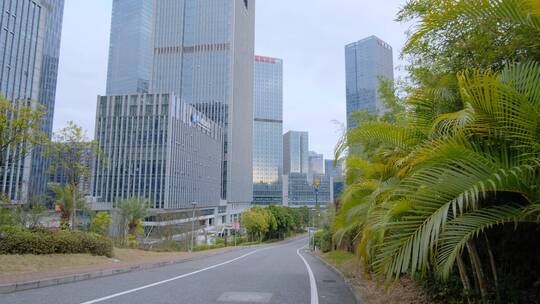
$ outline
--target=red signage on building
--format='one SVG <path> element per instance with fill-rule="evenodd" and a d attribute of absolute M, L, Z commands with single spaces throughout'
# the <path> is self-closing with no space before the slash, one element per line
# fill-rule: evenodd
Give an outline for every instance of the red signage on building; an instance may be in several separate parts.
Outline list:
<path fill-rule="evenodd" d="M 276 63 L 276 59 L 268 57 L 260 56 L 255 56 L 255 60 L 258 62 L 263 62 L 275 64 Z"/>

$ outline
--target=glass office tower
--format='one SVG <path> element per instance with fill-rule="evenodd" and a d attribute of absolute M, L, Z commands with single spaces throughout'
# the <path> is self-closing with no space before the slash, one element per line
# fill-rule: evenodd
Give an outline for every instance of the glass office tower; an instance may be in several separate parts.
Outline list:
<path fill-rule="evenodd" d="M 136 93 L 147 93 L 149 88 L 149 83 L 151 74 L 152 34 L 153 1 L 147 0 L 114 0 L 113 3 L 107 80 L 107 95 L 129 94 Z"/>
<path fill-rule="evenodd" d="M 324 160 L 324 156 L 323 154 L 319 154 L 313 151 L 309 151 L 309 174 L 313 175 L 317 175 L 315 174 L 321 175 L 325 174 Z"/>
<path fill-rule="evenodd" d="M 52 126 L 58 66 L 58 61 L 64 2 L 63 0 L 12 0 L 0 2 L 0 25 L 2 29 L 0 33 L 0 94 L 9 100 L 31 99 L 39 102 L 43 105 L 46 112 L 42 126 L 42 130 L 50 137 Z M 20 158 L 17 152 L 20 147 L 11 147 L 10 152 L 2 156 L 2 160 L 0 176 L 0 192 L 7 195 L 11 200 L 24 203 L 34 196 L 41 195 L 46 188 L 47 178 L 46 174 L 47 164 L 40 149 L 35 149 L 30 155 Z"/>
<path fill-rule="evenodd" d="M 281 204 L 282 200 L 282 192 L 281 177 L 283 173 L 283 80 L 283 63 L 281 59 L 258 56 L 255 57 L 254 106 L 253 156 L 253 203 L 265 205 L 274 204 Z"/>
<path fill-rule="evenodd" d="M 179 95 L 182 101 L 188 102 L 221 125 L 225 133 L 223 145 L 223 161 L 222 198 L 231 203 L 241 203 L 250 204 L 253 198 L 252 155 L 253 117 L 254 29 L 255 0 L 161 0 L 155 2 L 154 9 L 153 59 L 150 91 L 156 93 L 173 93 Z"/>
<path fill-rule="evenodd" d="M 309 174 L 309 137 L 308 132 L 290 131 L 283 135 L 283 156 L 284 174 L 297 173 L 302 173 Z"/>
<path fill-rule="evenodd" d="M 329 177 L 332 177 L 335 182 L 344 180 L 343 179 L 343 174 L 344 174 L 343 170 L 343 166 L 341 161 L 336 162 L 332 159 L 325 159 L 325 175 Z"/>
<path fill-rule="evenodd" d="M 390 80 L 394 80 L 392 49 L 390 45 L 375 36 L 371 36 L 345 46 L 346 74 L 346 91 L 347 113 L 347 128 L 350 129 L 357 126 L 356 121 L 350 117 L 352 113 L 360 111 L 368 111 L 379 115 L 383 114 L 386 110 L 378 92 L 380 77 Z"/>
<path fill-rule="evenodd" d="M 40 79 L 40 89 L 37 101 L 45 107 L 45 115 L 41 130 L 50 139 L 52 135 L 52 132 L 56 94 L 61 37 L 64 7 L 64 0 L 42 0 L 43 5 L 46 10 L 45 24 Z M 30 196 L 39 196 L 43 197 L 47 192 L 48 176 L 49 178 L 48 170 L 51 162 L 43 156 L 42 147 L 37 146 L 33 152 L 32 167 L 30 177 Z"/>

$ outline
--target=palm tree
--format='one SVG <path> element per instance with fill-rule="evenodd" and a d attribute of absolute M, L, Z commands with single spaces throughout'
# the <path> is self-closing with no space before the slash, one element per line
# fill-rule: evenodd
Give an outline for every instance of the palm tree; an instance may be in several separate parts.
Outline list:
<path fill-rule="evenodd" d="M 516 226 L 538 225 L 540 218 L 540 194 L 538 188 L 540 172 L 540 65 L 525 58 L 537 59 L 540 33 L 540 6 L 536 0 L 512 0 L 444 1 L 418 0 L 408 2 L 399 19 L 418 18 L 419 22 L 404 50 L 417 63 L 426 59 L 429 63 L 413 69 L 415 83 L 409 88 L 405 106 L 391 119 L 359 114 L 359 127 L 347 132 L 336 148 L 336 159 L 346 158 L 347 188 L 343 195 L 341 208 L 336 216 L 334 239 L 339 242 L 351 232 L 356 250 L 370 269 L 392 280 L 404 273 L 433 273 L 446 280 L 456 267 L 465 290 L 477 289 L 485 301 L 490 290 L 498 291 L 497 257 L 490 242 L 498 228 L 511 224 Z M 484 59 L 475 61 L 483 52 L 476 53 L 463 41 L 459 56 L 451 59 L 431 60 L 438 54 L 452 55 L 452 37 L 439 37 L 456 29 L 464 40 L 477 29 L 492 31 L 490 24 L 498 26 L 498 31 L 511 28 L 516 36 L 500 42 L 523 43 L 521 48 L 508 44 Z M 441 54 L 424 50 L 442 48 Z M 472 67 L 456 74 L 460 69 Z M 515 60 L 522 63 L 508 64 Z"/>
<path fill-rule="evenodd" d="M 127 198 L 129 199 L 120 200 L 117 205 L 119 212 L 119 214 L 122 220 L 121 224 L 121 240 L 124 246 L 127 239 L 125 235 L 135 238 L 142 228 L 142 222 L 148 214 L 148 202 L 145 200 L 137 198 Z"/>
<path fill-rule="evenodd" d="M 78 189 L 74 188 L 70 185 L 63 185 L 56 183 L 52 183 L 48 186 L 54 194 L 57 203 L 60 207 L 62 213 L 61 220 L 63 226 L 66 226 L 73 230 L 76 229 L 76 211 L 86 208 L 85 204 L 85 200 L 83 195 Z"/>
<path fill-rule="evenodd" d="M 477 247 L 480 240 L 488 242 L 486 231 L 498 225 L 525 223 L 540 223 L 538 215 L 540 194 L 537 187 L 540 169 L 540 65 L 535 62 L 510 66 L 501 73 L 486 71 L 466 71 L 458 75 L 458 85 L 463 109 L 457 112 L 436 115 L 428 110 L 430 94 L 419 90 L 409 101 L 408 121 L 414 122 L 405 127 L 385 122 L 368 122 L 346 135 L 346 145 L 353 146 L 363 145 L 372 148 L 368 156 L 359 160 L 349 155 L 348 170 L 349 186 L 343 197 L 344 204 L 336 220 L 338 238 L 348 229 L 355 226 L 360 228 L 357 239 L 358 251 L 376 272 L 383 274 L 389 279 L 396 278 L 403 273 L 434 271 L 443 279 L 447 278 L 457 264 L 464 288 L 471 288 L 467 278 L 472 276 L 484 299 L 488 296 L 488 280 Z M 490 268 L 493 275 L 493 284 L 497 286 L 496 266 L 488 244 Z M 463 261 L 465 256 L 469 257 L 470 274 Z"/>

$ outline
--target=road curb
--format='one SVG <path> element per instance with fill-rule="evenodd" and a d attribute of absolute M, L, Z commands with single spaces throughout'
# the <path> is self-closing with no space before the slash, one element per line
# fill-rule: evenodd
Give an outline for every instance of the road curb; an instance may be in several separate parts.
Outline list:
<path fill-rule="evenodd" d="M 217 253 L 213 253 L 190 258 L 170 261 L 159 262 L 143 265 L 138 265 L 122 268 L 83 273 L 64 276 L 47 278 L 39 280 L 0 285 L 0 294 L 7 294 L 26 290 L 35 289 L 59 285 L 105 277 L 139 271 L 164 267 L 202 259 L 249 248 L 252 246 L 238 246 L 226 251 Z"/>
<path fill-rule="evenodd" d="M 312 253 L 311 251 L 308 251 L 309 254 L 323 263 L 328 267 L 338 274 L 343 279 L 346 284 L 348 288 L 355 298 L 357 304 L 362 304 L 363 302 L 362 300 L 355 290 L 351 281 L 351 280 L 346 277 L 345 276 L 341 271 L 331 264 L 317 255 Z"/>

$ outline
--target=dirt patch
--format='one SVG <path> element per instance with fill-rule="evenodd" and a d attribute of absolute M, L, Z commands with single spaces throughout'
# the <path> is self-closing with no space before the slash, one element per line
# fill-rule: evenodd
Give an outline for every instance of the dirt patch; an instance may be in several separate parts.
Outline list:
<path fill-rule="evenodd" d="M 409 278 L 405 277 L 401 278 L 398 282 L 387 289 L 384 282 L 379 281 L 370 274 L 365 272 L 362 264 L 354 254 L 348 252 L 338 251 L 319 255 L 319 256 L 335 267 L 348 279 L 354 290 L 364 304 L 393 304 L 397 303 L 406 304 L 418 304 L 431 303 L 427 296 L 417 284 Z"/>

